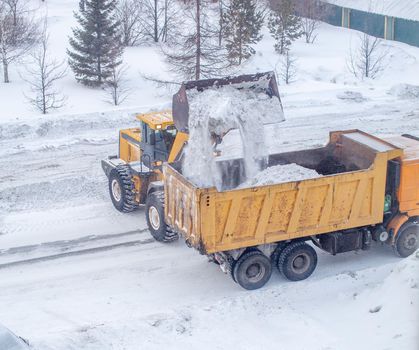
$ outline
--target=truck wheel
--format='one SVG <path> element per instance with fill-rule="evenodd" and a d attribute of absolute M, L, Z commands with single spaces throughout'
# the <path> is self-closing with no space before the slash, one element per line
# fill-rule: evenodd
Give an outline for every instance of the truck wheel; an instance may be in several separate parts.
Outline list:
<path fill-rule="evenodd" d="M 271 276 L 272 270 L 272 266 L 269 258 L 259 251 L 253 250 L 243 254 L 237 261 L 234 266 L 233 275 L 234 279 L 239 285 L 245 289 L 250 290 L 257 289 L 263 287 L 267 283 Z"/>
<path fill-rule="evenodd" d="M 401 227 L 399 232 L 397 235 L 395 243 L 393 247 L 396 254 L 397 255 L 404 258 L 409 256 L 416 251 L 419 247 L 419 223 L 416 221 L 412 221 L 405 224 Z"/>
<path fill-rule="evenodd" d="M 138 208 L 138 205 L 135 201 L 134 184 L 132 180 L 132 176 L 128 165 L 122 164 L 124 165 L 119 165 L 110 172 L 109 179 L 109 191 L 111 198 L 112 202 L 116 209 L 122 212 L 126 213 L 131 212 Z"/>
<path fill-rule="evenodd" d="M 162 242 L 170 242 L 174 241 L 178 239 L 178 235 L 169 228 L 164 219 L 164 192 L 160 191 L 155 191 L 148 195 L 146 202 L 146 208 L 145 206 L 147 224 L 151 234 L 157 241 Z"/>
<path fill-rule="evenodd" d="M 317 255 L 315 251 L 311 246 L 304 242 L 298 242 L 290 243 L 282 252 L 279 257 L 277 266 L 279 270 L 288 280 L 295 281 L 303 280 L 309 277 L 313 272 L 316 267 L 317 263 Z"/>

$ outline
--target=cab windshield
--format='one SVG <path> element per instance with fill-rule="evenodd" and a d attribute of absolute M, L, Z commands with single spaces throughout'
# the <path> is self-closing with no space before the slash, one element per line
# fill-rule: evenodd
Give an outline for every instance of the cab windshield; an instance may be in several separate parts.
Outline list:
<path fill-rule="evenodd" d="M 170 126 L 164 130 L 155 130 L 156 149 L 157 149 L 164 152 L 170 152 L 171 149 L 173 145 L 177 132 L 176 128 L 174 126 Z"/>

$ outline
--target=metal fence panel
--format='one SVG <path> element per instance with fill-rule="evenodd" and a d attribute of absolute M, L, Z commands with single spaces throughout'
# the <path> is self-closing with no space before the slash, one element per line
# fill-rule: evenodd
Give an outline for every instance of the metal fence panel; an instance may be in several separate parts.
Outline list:
<path fill-rule="evenodd" d="M 329 24 L 337 26 L 341 26 L 342 24 L 342 8 L 331 4 L 323 3 L 324 8 L 327 15 L 325 22 L 329 23 Z"/>
<path fill-rule="evenodd" d="M 408 20 L 396 18 L 395 20 L 394 35 L 394 40 L 402 42 L 419 47 L 419 22 Z"/>
<path fill-rule="evenodd" d="M 385 20 L 384 16 L 366 12 L 362 11 L 354 10 L 352 9 L 350 13 L 350 28 L 361 31 L 376 37 L 384 38 L 384 28 Z"/>

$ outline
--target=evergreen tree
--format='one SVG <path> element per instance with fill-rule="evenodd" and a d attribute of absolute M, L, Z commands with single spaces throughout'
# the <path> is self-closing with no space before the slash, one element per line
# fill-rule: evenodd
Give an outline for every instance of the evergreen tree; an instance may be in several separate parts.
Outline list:
<path fill-rule="evenodd" d="M 268 25 L 269 30 L 276 42 L 275 45 L 275 50 L 281 54 L 285 54 L 292 42 L 302 36 L 303 32 L 301 24 L 301 19 L 295 15 L 294 5 L 292 0 L 280 0 L 274 6 L 269 16 Z"/>
<path fill-rule="evenodd" d="M 120 24 L 116 19 L 116 0 L 80 0 L 79 12 L 74 14 L 79 24 L 79 28 L 73 28 L 73 36 L 69 41 L 71 46 L 71 50 L 67 50 L 69 57 L 69 65 L 75 74 L 77 81 L 89 86 L 98 86 L 104 83 L 112 74 L 116 67 L 121 64 L 122 48 L 121 41 L 118 33 Z"/>
<path fill-rule="evenodd" d="M 263 17 L 261 12 L 257 11 L 255 0 L 231 0 L 230 4 L 227 10 L 223 15 L 224 36 L 228 53 L 228 57 L 231 64 L 241 65 L 242 61 L 248 58 L 256 52 L 251 45 L 256 43 L 261 40 L 260 30 L 263 24 Z"/>

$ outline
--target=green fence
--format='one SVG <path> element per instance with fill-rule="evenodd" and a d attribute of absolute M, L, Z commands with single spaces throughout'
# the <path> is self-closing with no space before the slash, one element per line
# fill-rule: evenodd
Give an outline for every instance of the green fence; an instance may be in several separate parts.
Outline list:
<path fill-rule="evenodd" d="M 350 28 L 364 32 L 377 37 L 384 38 L 385 24 L 385 16 L 352 9 L 350 11 Z M 394 40 L 398 41 L 419 47 L 419 21 L 414 21 L 396 18 L 394 20 Z M 329 4 L 325 4 L 327 9 L 327 17 L 324 22 L 337 26 L 342 26 L 342 16 L 343 8 L 338 6 Z"/>
<path fill-rule="evenodd" d="M 406 43 L 415 46 L 419 46 L 419 22 L 402 19 L 396 18 L 394 26 L 394 40 Z"/>
<path fill-rule="evenodd" d="M 361 31 L 380 38 L 384 38 L 384 26 L 385 20 L 384 16 L 379 15 L 365 12 L 356 10 L 351 10 L 350 15 L 350 28 Z"/>

